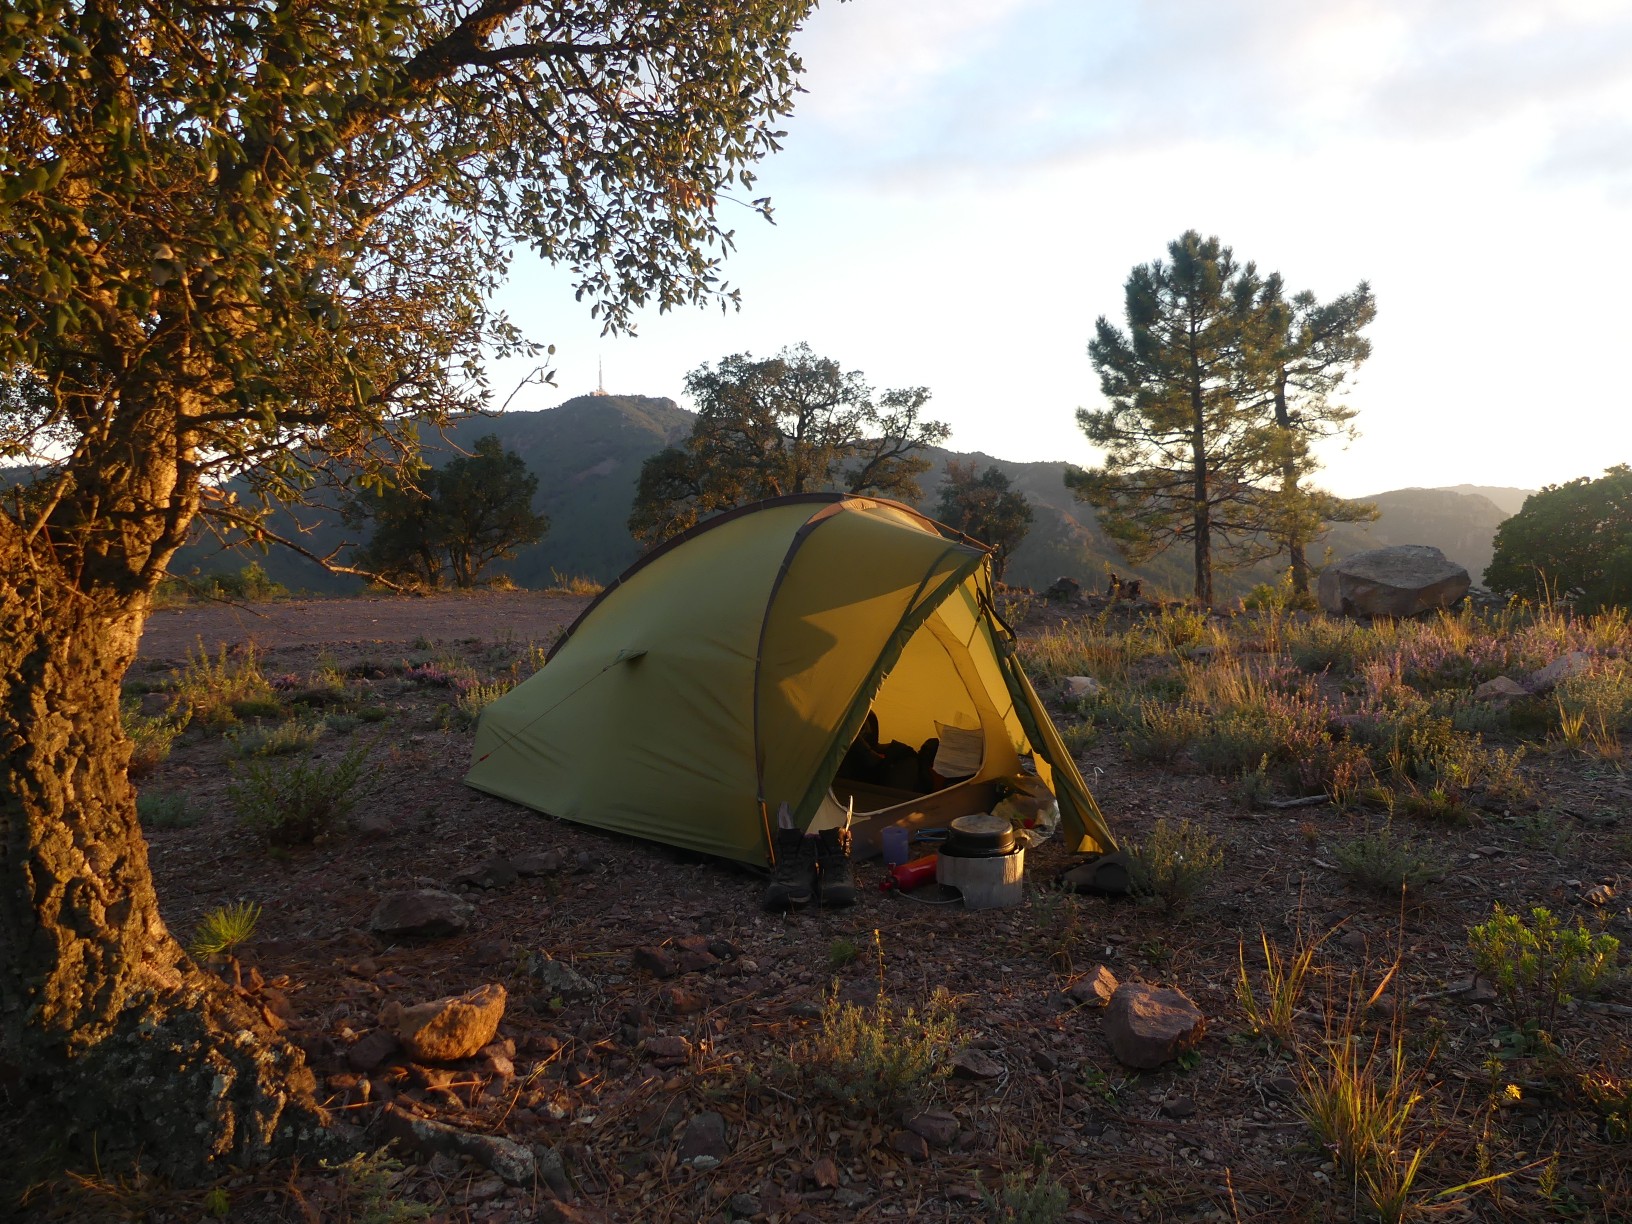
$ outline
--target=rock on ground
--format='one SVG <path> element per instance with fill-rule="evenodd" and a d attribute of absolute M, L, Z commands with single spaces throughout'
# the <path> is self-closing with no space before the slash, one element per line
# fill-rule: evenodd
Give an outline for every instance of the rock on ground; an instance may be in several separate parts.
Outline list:
<path fill-rule="evenodd" d="M 382 899 L 371 916 L 369 925 L 372 931 L 389 937 L 420 936 L 430 937 L 456 934 L 466 929 L 475 913 L 474 906 L 450 893 L 435 889 L 422 889 L 392 894 Z"/>
<path fill-rule="evenodd" d="M 1472 583 L 1466 569 L 1447 559 L 1439 549 L 1424 545 L 1400 545 L 1353 554 L 1333 563 L 1320 575 L 1318 597 L 1321 608 L 1330 615 L 1408 617 L 1453 605 L 1465 595 Z"/>
<path fill-rule="evenodd" d="M 1129 982 L 1118 987 L 1106 1011 L 1105 1030 L 1114 1054 L 1125 1065 L 1138 1069 L 1152 1069 L 1176 1058 L 1199 1043 L 1205 1032 L 1205 1017 L 1192 1001 L 1179 990 Z"/>
<path fill-rule="evenodd" d="M 444 1062 L 473 1057 L 493 1040 L 506 1006 L 506 991 L 502 985 L 493 982 L 459 996 L 452 996 L 405 1008 L 391 1003 L 381 1014 L 381 1022 L 391 1030 L 411 1056 L 418 1061 Z"/>

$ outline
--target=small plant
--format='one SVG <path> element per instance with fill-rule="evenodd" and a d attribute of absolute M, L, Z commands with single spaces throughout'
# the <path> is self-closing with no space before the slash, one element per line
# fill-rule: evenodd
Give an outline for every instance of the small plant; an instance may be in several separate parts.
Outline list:
<path fill-rule="evenodd" d="M 1267 933 L 1260 931 L 1264 961 L 1264 992 L 1261 999 L 1254 986 L 1245 963 L 1244 946 L 1238 947 L 1239 973 L 1236 990 L 1237 1000 L 1254 1032 L 1280 1043 L 1291 1043 L 1294 1033 L 1294 1022 L 1313 966 L 1314 958 L 1325 937 L 1309 942 L 1300 935 L 1294 946 L 1291 957 L 1287 958 L 1268 941 Z"/>
<path fill-rule="evenodd" d="M 187 720 L 184 713 L 179 719 L 160 716 L 151 717 L 143 716 L 134 701 L 121 704 L 121 723 L 124 734 L 132 746 L 128 771 L 129 777 L 134 780 L 146 776 L 169 756 L 176 739 L 184 728 Z"/>
<path fill-rule="evenodd" d="M 199 824 L 199 817 L 191 811 L 185 797 L 178 794 L 142 794 L 137 795 L 136 806 L 139 822 L 144 828 L 155 829 L 186 828 Z"/>
<path fill-rule="evenodd" d="M 339 830 L 360 796 L 359 785 L 367 759 L 367 748 L 359 745 L 330 765 L 309 755 L 286 761 L 254 760 L 228 786 L 228 796 L 240 819 L 267 842 L 279 845 L 308 845 Z"/>
<path fill-rule="evenodd" d="M 1186 819 L 1173 824 L 1161 818 L 1145 839 L 1128 847 L 1133 890 L 1136 894 L 1153 897 L 1169 912 L 1181 910 L 1202 890 L 1223 865 L 1223 853 L 1218 841 L 1198 825 Z"/>
<path fill-rule="evenodd" d="M 206 913 L 200 922 L 188 947 L 189 953 L 196 958 L 231 952 L 251 938 L 257 926 L 261 911 L 260 905 L 242 902 L 234 906 L 217 908 Z"/>
<path fill-rule="evenodd" d="M 830 969 L 837 970 L 857 960 L 860 955 L 860 947 L 853 941 L 844 937 L 837 937 L 830 943 L 828 951 L 828 962 Z"/>
<path fill-rule="evenodd" d="M 1209 724 L 1209 716 L 1204 709 L 1186 701 L 1171 705 L 1152 700 L 1140 701 L 1137 724 L 1126 735 L 1124 742 L 1129 754 L 1137 760 L 1158 763 L 1170 763 L 1206 732 Z"/>
<path fill-rule="evenodd" d="M 1313 1052 L 1298 1050 L 1299 1107 L 1301 1115 L 1362 1200 L 1384 1221 L 1405 1220 L 1415 1200 L 1414 1182 L 1430 1146 L 1410 1148 L 1411 1117 L 1422 1099 L 1420 1073 L 1408 1069 L 1404 1047 L 1397 1034 L 1390 1040 L 1379 1037 L 1368 1046 L 1358 1036 L 1350 1019 Z"/>
<path fill-rule="evenodd" d="M 1547 809 L 1541 809 L 1534 812 L 1522 814 L 1513 820 L 1513 828 L 1521 844 L 1528 849 L 1545 850 L 1557 856 L 1568 850 L 1575 840 L 1575 832 L 1557 812 Z"/>
<path fill-rule="evenodd" d="M 509 691 L 511 686 L 508 682 L 499 681 L 492 683 L 479 683 L 460 688 L 456 695 L 453 709 L 456 723 L 462 728 L 474 727 L 484 709 Z"/>
<path fill-rule="evenodd" d="M 946 1073 L 941 1063 L 957 1032 L 952 996 L 938 988 L 921 1013 L 914 1009 L 898 1012 L 881 991 L 871 1007 L 862 1008 L 840 1000 L 835 992 L 829 996 L 823 1010 L 820 1035 L 796 1047 L 790 1065 L 793 1074 L 810 1087 L 849 1110 L 866 1115 L 883 1116 L 920 1097 L 928 1083 Z"/>
<path fill-rule="evenodd" d="M 1592 934 L 1579 919 L 1573 928 L 1563 924 L 1544 907 L 1532 908 L 1530 924 L 1497 903 L 1490 919 L 1469 929 L 1469 940 L 1478 973 L 1493 984 L 1514 1022 L 1550 1031 L 1559 1008 L 1579 993 L 1589 993 L 1598 987 L 1615 967 L 1619 952 L 1619 940 L 1607 934 Z"/>
<path fill-rule="evenodd" d="M 244 757 L 272 757 L 308 751 L 313 748 L 328 728 L 325 721 L 304 722 L 299 720 L 291 720 L 266 728 L 247 729 L 227 734 L 229 742 L 235 754 Z"/>
<path fill-rule="evenodd" d="M 1021 1170 L 1005 1176 L 996 1194 L 983 1194 L 990 1224 L 1055 1224 L 1064 1219 L 1070 1196 L 1062 1184 L 1044 1170 L 1033 1173 Z"/>
<path fill-rule="evenodd" d="M 240 718 L 276 715 L 281 709 L 270 684 L 261 671 L 253 644 L 248 645 L 240 658 L 230 658 L 227 646 L 223 644 L 216 659 L 212 659 L 200 640 L 196 657 L 190 654 L 185 668 L 173 674 L 175 695 L 171 715 L 216 728 L 230 725 Z"/>
<path fill-rule="evenodd" d="M 406 1224 L 428 1218 L 433 1213 L 429 1205 L 406 1200 L 397 1193 L 404 1175 L 403 1164 L 389 1155 L 388 1149 L 382 1148 L 370 1153 L 359 1153 L 344 1162 L 319 1161 L 321 1169 L 337 1175 L 345 1218 L 356 1224 Z"/>
<path fill-rule="evenodd" d="M 1333 853 L 1337 865 L 1357 886 L 1379 895 L 1398 897 L 1403 893 L 1415 895 L 1426 885 L 1441 877 L 1447 868 L 1444 862 L 1428 848 L 1396 834 L 1391 823 L 1385 823 L 1380 829 L 1362 834 L 1335 847 Z"/>
<path fill-rule="evenodd" d="M 551 567 L 551 585 L 545 588 L 545 594 L 552 596 L 597 596 L 603 591 L 603 585 L 591 578 L 579 575 L 565 575 Z"/>

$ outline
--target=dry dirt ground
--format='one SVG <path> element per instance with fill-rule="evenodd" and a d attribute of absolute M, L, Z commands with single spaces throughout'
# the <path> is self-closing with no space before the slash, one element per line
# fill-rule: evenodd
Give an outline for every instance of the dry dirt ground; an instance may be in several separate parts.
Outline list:
<path fill-rule="evenodd" d="M 767 915 L 753 874 L 548 818 L 463 787 L 471 733 L 459 726 L 451 690 L 423 678 L 465 667 L 487 678 L 527 673 L 530 646 L 544 646 L 585 602 L 521 593 L 462 599 L 381 599 L 178 609 L 155 615 L 130 683 L 153 713 L 190 649 L 257 642 L 264 674 L 302 682 L 323 669 L 344 676 L 346 717 L 317 744 L 322 757 L 364 746 L 372 768 L 354 830 L 319 846 L 271 851 L 235 820 L 226 785 L 246 764 L 222 733 L 190 728 L 141 789 L 185 800 L 186 818 L 149 834 L 166 921 L 185 940 L 208 910 L 246 900 L 263 907 L 254 942 L 241 952 L 246 982 L 309 1055 L 330 1106 L 381 1144 L 381 1104 L 532 1146 L 551 1176 L 509 1187 L 472 1160 L 412 1158 L 376 1201 L 369 1180 L 299 1169 L 225 1179 L 220 1197 L 103 1183 L 29 1206 L 40 1218 L 81 1218 L 108 1206 L 166 1221 L 225 1219 L 397 1220 L 421 1203 L 440 1221 L 985 1220 L 1338 1220 L 1358 1218 L 1350 1192 L 1297 1113 L 1294 1053 L 1250 1034 L 1235 992 L 1243 943 L 1257 982 L 1261 934 L 1282 948 L 1328 932 L 1298 1024 L 1312 1042 L 1355 984 L 1367 995 L 1401 962 L 1359 1029 L 1366 1045 L 1397 1025 L 1421 1095 L 1409 1142 L 1430 1147 L 1416 1185 L 1422 1200 L 1452 1220 L 1632 1219 L 1627 1143 L 1513 1050 L 1495 1006 L 1456 993 L 1471 971 L 1466 932 L 1499 898 L 1518 908 L 1541 904 L 1632 936 L 1620 906 L 1593 906 L 1589 889 L 1623 884 L 1632 782 L 1617 764 L 1546 756 L 1528 766 L 1542 803 L 1431 832 L 1453 868 L 1412 907 L 1353 891 L 1331 865 L 1331 846 L 1357 823 L 1328 805 L 1250 812 L 1216 779 L 1130 761 L 1113 735 L 1099 735 L 1078 757 L 1115 831 L 1137 840 L 1160 818 L 1189 818 L 1223 842 L 1225 866 L 1198 903 L 1177 916 L 1132 901 L 1078 898 L 1048 886 L 1072 860 L 1055 841 L 1028 855 L 1028 900 L 1018 909 L 974 913 L 880 890 L 881 867 L 860 864 L 861 902 L 852 909 Z M 935 1106 L 952 1119 L 929 1146 L 903 1126 L 903 1113 L 836 1106 L 807 1084 L 828 991 L 869 1004 L 881 988 L 897 1007 L 922 1006 L 938 987 L 954 996 L 957 1048 L 985 1053 L 989 1078 L 954 1076 L 919 1089 L 908 1113 Z M 389 1002 L 416 1003 L 496 982 L 510 993 L 501 1035 L 514 1043 L 513 1070 L 488 1060 L 435 1069 L 393 1058 L 362 1072 L 347 1057 Z M 1195 1054 L 1155 1072 L 1129 1072 L 1108 1051 L 1101 1013 L 1069 992 L 1098 963 L 1117 977 L 1180 987 L 1208 1017 L 1207 1036 Z M 491 889 L 459 888 L 477 909 L 469 930 L 445 939 L 387 941 L 368 932 L 379 898 L 400 889 L 444 886 L 491 857 L 559 850 L 561 869 Z M 1625 993 L 1607 995 L 1609 1011 L 1572 1007 L 1557 1023 L 1560 1047 L 1586 1065 L 1627 1066 Z M 998 1216 L 987 1201 L 1015 1177 L 1056 1180 L 1070 1198 L 1063 1212 Z M 681 950 L 681 940 L 711 950 L 688 972 L 660 979 L 636 960 L 637 948 Z M 712 1113 L 724 1121 L 701 1162 L 681 1162 L 693 1120 Z M 1434 1201 L 1430 1195 L 1495 1172 L 1512 1175 L 1492 1186 Z M 540 981 L 547 960 L 583 979 L 573 990 Z M 886 1039 L 905 1045 L 914 1030 L 897 1020 Z"/>

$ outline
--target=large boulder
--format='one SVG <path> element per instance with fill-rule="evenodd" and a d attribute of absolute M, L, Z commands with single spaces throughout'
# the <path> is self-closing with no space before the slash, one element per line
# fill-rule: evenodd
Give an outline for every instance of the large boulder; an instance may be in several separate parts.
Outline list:
<path fill-rule="evenodd" d="M 1350 555 L 1328 566 L 1320 577 L 1317 596 L 1322 609 L 1330 615 L 1405 617 L 1452 606 L 1466 594 L 1472 582 L 1466 569 L 1447 559 L 1439 549 L 1424 545 L 1398 545 Z"/>

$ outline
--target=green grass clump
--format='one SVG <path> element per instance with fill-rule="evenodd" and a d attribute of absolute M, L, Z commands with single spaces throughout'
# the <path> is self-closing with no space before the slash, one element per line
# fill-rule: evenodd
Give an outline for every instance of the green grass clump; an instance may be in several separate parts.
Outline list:
<path fill-rule="evenodd" d="M 170 755 L 175 741 L 185 727 L 187 719 L 185 713 L 178 718 L 161 716 L 149 717 L 141 714 L 136 703 L 127 702 L 121 704 L 121 727 L 131 746 L 131 754 L 128 769 L 129 777 L 134 780 L 144 777 L 150 773 Z"/>
<path fill-rule="evenodd" d="M 864 1008 L 840 1000 L 835 992 L 828 997 L 822 1013 L 820 1034 L 794 1048 L 789 1070 L 801 1084 L 853 1113 L 872 1117 L 889 1115 L 921 1098 L 930 1082 L 945 1075 L 944 1061 L 958 1030 L 951 995 L 938 988 L 921 1013 L 913 1008 L 898 1011 L 881 992 L 873 1004 Z"/>
<path fill-rule="evenodd" d="M 360 785 L 367 759 L 367 747 L 359 745 L 332 763 L 307 755 L 292 759 L 250 761 L 228 786 L 228 796 L 240 820 L 265 841 L 278 845 L 308 845 L 339 832 L 361 795 Z"/>
<path fill-rule="evenodd" d="M 1062 1184 L 1043 1169 L 1036 1172 L 1020 1170 L 1005 1175 L 996 1194 L 983 1193 L 988 1219 L 994 1224 L 1056 1224 L 1064 1219 L 1070 1196 Z"/>
<path fill-rule="evenodd" d="M 137 795 L 136 808 L 139 821 L 143 828 L 154 829 L 187 828 L 199 823 L 199 816 L 191 811 L 185 797 L 177 794 L 144 794 Z"/>
<path fill-rule="evenodd" d="M 1544 907 L 1532 908 L 1529 923 L 1497 902 L 1490 919 L 1469 929 L 1469 942 L 1479 974 L 1490 980 L 1515 1024 L 1550 1030 L 1559 1008 L 1578 994 L 1592 993 L 1609 977 L 1618 961 L 1620 941 L 1607 934 L 1594 934 L 1578 919 L 1573 927 L 1563 924 Z"/>
<path fill-rule="evenodd" d="M 1198 895 L 1223 866 L 1223 851 L 1218 841 L 1198 825 L 1186 819 L 1173 824 L 1161 818 L 1145 839 L 1128 845 L 1133 891 L 1136 895 L 1152 897 L 1171 913 L 1183 909 Z"/>
<path fill-rule="evenodd" d="M 259 905 L 243 901 L 235 906 L 217 908 L 206 913 L 200 922 L 188 947 L 188 952 L 196 958 L 230 952 L 250 939 L 256 929 L 261 912 Z"/>
<path fill-rule="evenodd" d="M 262 672 L 252 642 L 240 658 L 231 658 L 226 644 L 221 645 L 218 657 L 212 659 L 200 640 L 197 656 L 189 654 L 187 666 L 174 674 L 172 714 L 210 728 L 227 727 L 243 718 L 275 716 L 282 711 L 270 684 Z"/>
<path fill-rule="evenodd" d="M 1358 887 L 1379 895 L 1398 897 L 1403 892 L 1412 895 L 1419 893 L 1429 883 L 1441 877 L 1447 869 L 1445 861 L 1426 846 L 1396 834 L 1391 823 L 1339 844 L 1332 851 L 1337 865 Z"/>
<path fill-rule="evenodd" d="M 324 721 L 307 722 L 293 720 L 266 727 L 260 727 L 229 733 L 228 737 L 233 750 L 241 757 L 273 757 L 308 751 L 319 741 L 328 728 Z"/>
<path fill-rule="evenodd" d="M 453 704 L 453 720 L 458 727 L 465 729 L 475 727 L 483 710 L 508 692 L 512 686 L 509 682 L 501 680 L 490 683 L 476 683 L 462 688 L 458 691 Z"/>

